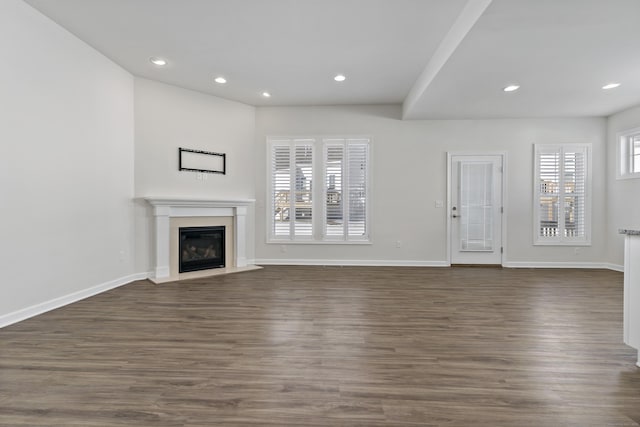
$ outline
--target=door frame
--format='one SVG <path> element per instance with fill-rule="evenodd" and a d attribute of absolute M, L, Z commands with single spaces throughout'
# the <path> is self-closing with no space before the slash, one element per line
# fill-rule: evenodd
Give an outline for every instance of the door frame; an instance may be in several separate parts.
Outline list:
<path fill-rule="evenodd" d="M 507 155 L 507 151 L 449 151 L 447 154 L 447 164 L 446 181 L 447 189 L 446 212 L 446 230 L 447 236 L 446 238 L 447 266 L 451 266 L 453 241 L 452 243 L 452 222 L 451 218 L 452 200 L 451 175 L 453 171 L 452 164 L 452 160 L 453 156 L 497 156 L 501 157 L 502 165 L 501 184 L 502 194 L 502 203 L 501 232 L 501 246 L 502 248 L 500 265 L 504 266 L 507 255 L 507 246 L 506 242 L 507 232 L 507 217 L 508 219 L 507 209 L 508 205 L 507 200 Z"/>

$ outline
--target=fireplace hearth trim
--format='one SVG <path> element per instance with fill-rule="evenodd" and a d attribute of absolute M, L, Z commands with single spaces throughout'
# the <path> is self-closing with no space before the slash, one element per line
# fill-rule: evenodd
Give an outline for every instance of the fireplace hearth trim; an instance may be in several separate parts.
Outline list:
<path fill-rule="evenodd" d="M 254 203 L 255 199 L 216 200 L 148 197 L 143 198 L 153 207 L 154 223 L 154 236 L 151 236 L 155 257 L 155 264 L 150 278 L 155 282 L 162 282 L 167 280 L 171 277 L 170 258 L 170 218 L 179 217 L 233 217 L 234 221 L 233 236 L 234 265 L 227 267 L 236 267 L 240 268 L 249 267 L 246 256 L 247 229 L 246 218 L 248 207 Z"/>

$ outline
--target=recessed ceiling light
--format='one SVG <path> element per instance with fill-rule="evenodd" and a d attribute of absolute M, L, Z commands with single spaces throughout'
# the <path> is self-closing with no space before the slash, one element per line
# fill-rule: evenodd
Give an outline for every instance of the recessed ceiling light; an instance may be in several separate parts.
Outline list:
<path fill-rule="evenodd" d="M 606 90 L 616 88 L 620 86 L 620 83 L 610 83 L 605 85 L 601 88 Z"/>
<path fill-rule="evenodd" d="M 157 66 L 162 66 L 167 65 L 167 61 L 165 59 L 158 57 L 152 57 L 148 60 L 150 60 L 150 62 Z"/>
<path fill-rule="evenodd" d="M 272 97 L 271 96 L 271 94 L 270 93 L 265 91 L 266 92 L 262 92 L 262 96 L 266 98 Z"/>
<path fill-rule="evenodd" d="M 213 80 L 217 83 L 221 84 L 225 84 L 227 81 L 224 77 L 220 76 L 221 77 L 217 77 Z"/>
<path fill-rule="evenodd" d="M 504 93 L 505 92 L 512 92 L 517 90 L 521 87 L 518 85 L 510 85 L 503 88 Z"/>
<path fill-rule="evenodd" d="M 339 74 L 334 77 L 334 81 L 341 82 L 346 80 L 346 76 L 342 75 L 344 74 Z"/>

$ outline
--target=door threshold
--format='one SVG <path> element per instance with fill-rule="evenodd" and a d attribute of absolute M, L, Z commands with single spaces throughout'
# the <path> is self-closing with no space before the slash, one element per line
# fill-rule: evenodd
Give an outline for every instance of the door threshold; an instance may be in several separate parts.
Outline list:
<path fill-rule="evenodd" d="M 451 264 L 451 267 L 472 268 L 497 268 L 501 269 L 504 267 L 500 264 Z"/>

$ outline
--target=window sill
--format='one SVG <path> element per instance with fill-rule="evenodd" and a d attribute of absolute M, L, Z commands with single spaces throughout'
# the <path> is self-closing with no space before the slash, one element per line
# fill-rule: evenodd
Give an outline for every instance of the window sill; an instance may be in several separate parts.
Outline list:
<path fill-rule="evenodd" d="M 316 240 L 310 240 L 306 241 L 302 240 L 282 240 L 272 239 L 266 241 L 266 244 L 285 245 L 349 245 L 372 245 L 372 240 L 350 241 L 338 241 L 324 240 L 320 241 Z"/>
<path fill-rule="evenodd" d="M 592 246 L 591 241 L 581 241 L 583 242 L 577 241 L 537 241 L 532 244 L 535 246 L 561 246 L 578 247 Z"/>
<path fill-rule="evenodd" d="M 640 179 L 640 173 L 627 173 L 629 174 L 617 175 L 616 178 L 618 180 L 625 180 L 636 179 Z"/>

